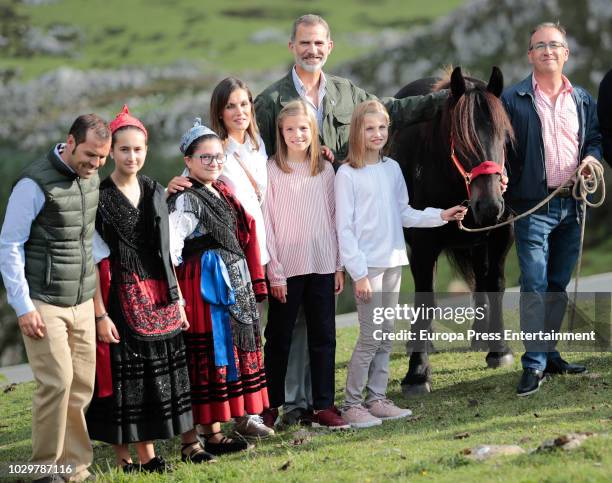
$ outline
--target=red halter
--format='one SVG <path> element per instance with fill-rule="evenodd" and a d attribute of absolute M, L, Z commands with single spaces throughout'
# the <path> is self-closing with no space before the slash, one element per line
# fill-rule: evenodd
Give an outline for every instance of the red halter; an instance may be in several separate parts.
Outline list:
<path fill-rule="evenodd" d="M 473 168 L 470 172 L 466 172 L 455 153 L 454 144 L 454 140 L 451 139 L 451 154 L 450 152 L 451 159 L 465 182 L 468 199 L 471 199 L 471 194 L 470 185 L 473 180 L 482 175 L 496 174 L 503 175 L 503 164 L 500 165 L 490 160 L 485 160 L 477 166 Z"/>

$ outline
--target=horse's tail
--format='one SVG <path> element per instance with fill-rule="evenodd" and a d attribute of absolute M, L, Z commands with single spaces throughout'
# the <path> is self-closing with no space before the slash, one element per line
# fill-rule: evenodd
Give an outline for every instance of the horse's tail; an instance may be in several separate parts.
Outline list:
<path fill-rule="evenodd" d="M 471 291 L 475 291 L 475 274 L 473 270 L 471 248 L 460 248 L 454 247 L 452 248 L 447 248 L 446 251 L 447 257 L 453 269 L 459 273 L 468 285 Z"/>

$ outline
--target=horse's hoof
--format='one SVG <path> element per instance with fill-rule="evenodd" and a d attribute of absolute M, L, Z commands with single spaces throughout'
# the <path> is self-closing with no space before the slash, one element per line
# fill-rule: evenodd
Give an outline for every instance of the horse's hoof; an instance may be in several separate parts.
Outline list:
<path fill-rule="evenodd" d="M 431 393 L 431 383 L 426 382 L 419 384 L 407 384 L 401 386 L 403 397 L 413 397 L 421 395 Z"/>
<path fill-rule="evenodd" d="M 486 362 L 488 367 L 493 369 L 498 368 L 505 367 L 513 365 L 514 361 L 514 357 L 512 353 L 495 352 L 493 353 L 489 353 L 486 357 Z"/>

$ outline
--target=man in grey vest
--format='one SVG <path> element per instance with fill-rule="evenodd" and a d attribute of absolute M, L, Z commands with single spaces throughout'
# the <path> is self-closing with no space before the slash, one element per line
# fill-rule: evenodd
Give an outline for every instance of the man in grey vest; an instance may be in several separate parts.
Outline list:
<path fill-rule="evenodd" d="M 92 254 L 92 247 L 98 198 L 98 170 L 105 162 L 111 146 L 110 130 L 104 120 L 93 113 L 76 118 L 71 128 L 66 143 L 58 144 L 44 157 L 27 166 L 20 175 L 10 196 L 0 237 L 0 268 L 6 289 L 8 301 L 17 314 L 29 362 L 37 384 L 33 399 L 32 414 L 32 464 L 51 465 L 51 473 L 59 473 L 66 479 L 80 481 L 90 476 L 87 467 L 92 463 L 93 453 L 85 422 L 84 413 L 92 397 L 95 374 L 95 330 L 93 298 L 96 287 L 96 275 Z M 58 479 L 47 472 L 32 475 L 43 481 Z"/>

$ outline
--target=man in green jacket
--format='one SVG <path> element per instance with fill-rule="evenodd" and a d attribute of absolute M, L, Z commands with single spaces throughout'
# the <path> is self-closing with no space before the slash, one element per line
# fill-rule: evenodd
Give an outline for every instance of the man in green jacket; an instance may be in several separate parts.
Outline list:
<path fill-rule="evenodd" d="M 54 146 L 47 155 L 27 166 L 21 174 L 10 195 L 0 236 L 0 268 L 10 304 L 15 310 L 36 385 L 32 405 L 32 464 L 37 468 L 29 476 L 45 481 L 59 481 L 60 475 L 67 480 L 80 481 L 90 476 L 87 467 L 92 463 L 93 453 L 86 426 L 84 413 L 92 398 L 95 375 L 95 328 L 93 298 L 96 288 L 96 276 L 92 247 L 98 201 L 98 169 L 103 166 L 110 151 L 111 137 L 109 128 L 101 118 L 94 114 L 79 116 L 72 125 L 66 142 Z"/>
<path fill-rule="evenodd" d="M 345 158 L 348 149 L 349 126 L 354 107 L 360 103 L 377 97 L 354 85 L 350 80 L 324 73 L 322 69 L 333 48 L 329 26 L 321 16 L 309 14 L 300 17 L 294 22 L 291 38 L 288 45 L 294 57 L 295 65 L 284 77 L 271 85 L 258 95 L 254 102 L 258 126 L 269 157 L 275 152 L 275 137 L 276 119 L 281 109 L 290 101 L 301 98 L 312 109 L 318 119 L 321 145 L 326 147 L 325 154 L 339 161 Z M 391 120 L 395 126 L 412 124 L 433 118 L 449 94 L 445 90 L 424 96 L 408 97 L 403 99 L 387 98 L 380 99 L 389 112 Z"/>
<path fill-rule="evenodd" d="M 295 20 L 288 46 L 294 57 L 295 65 L 284 77 L 271 85 L 258 95 L 254 101 L 257 123 L 269 157 L 275 153 L 276 120 L 281 109 L 290 101 L 301 98 L 313 110 L 318 122 L 320 141 L 324 155 L 330 162 L 343 160 L 347 155 L 350 123 L 353 110 L 359 103 L 377 97 L 354 85 L 347 79 L 323 73 L 322 69 L 333 48 L 329 26 L 323 18 L 317 15 L 307 14 Z M 311 406 L 309 363 L 305 320 L 302 310 L 295 325 L 286 379 L 286 388 L 283 423 L 289 425 L 307 416 L 306 409 Z M 395 126 L 412 124 L 433 118 L 448 96 L 448 91 L 443 90 L 432 94 L 401 99 L 385 98 L 381 100 L 389 112 L 391 120 Z M 270 410 L 263 416 L 266 425 L 272 425 L 277 415 Z"/>

